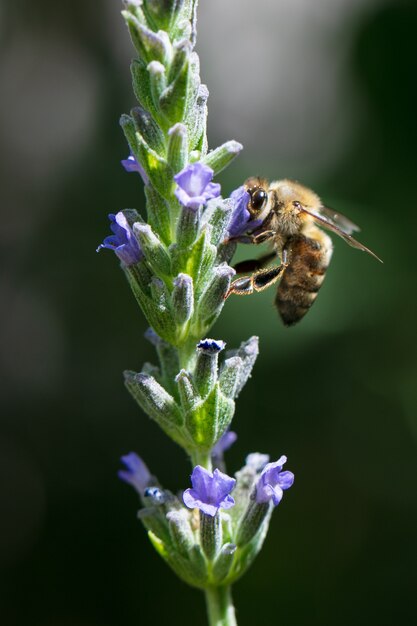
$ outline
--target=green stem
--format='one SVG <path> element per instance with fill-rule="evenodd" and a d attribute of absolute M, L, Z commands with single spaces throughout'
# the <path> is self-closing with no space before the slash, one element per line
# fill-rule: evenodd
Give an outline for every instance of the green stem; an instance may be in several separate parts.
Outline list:
<path fill-rule="evenodd" d="M 196 450 L 191 453 L 191 462 L 193 467 L 200 465 L 206 469 L 211 472 L 212 468 L 211 456 L 210 452 L 204 452 Z"/>
<path fill-rule="evenodd" d="M 178 347 L 178 355 L 179 359 L 180 367 L 190 372 L 193 368 L 195 357 L 196 346 L 199 340 L 194 337 L 188 337 L 181 347 Z"/>
<path fill-rule="evenodd" d="M 208 615 L 209 622 L 209 626 L 237 626 L 237 623 L 232 599 L 230 586 L 226 586 L 222 587 L 210 587 L 205 590 Z"/>

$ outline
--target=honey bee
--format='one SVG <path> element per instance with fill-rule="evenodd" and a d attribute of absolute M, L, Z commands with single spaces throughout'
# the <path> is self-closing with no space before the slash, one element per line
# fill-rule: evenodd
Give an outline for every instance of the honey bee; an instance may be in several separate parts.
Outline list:
<path fill-rule="evenodd" d="M 248 210 L 251 216 L 246 234 L 228 239 L 236 242 L 258 244 L 271 241 L 274 251 L 259 259 L 244 261 L 234 266 L 237 273 L 252 272 L 250 276 L 239 278 L 233 281 L 226 296 L 233 294 L 247 295 L 264 290 L 280 280 L 275 300 L 278 311 L 284 324 L 289 327 L 300 321 L 314 303 L 325 276 L 332 255 L 333 247 L 332 240 L 320 227 L 325 228 L 337 234 L 353 247 L 366 252 L 382 262 L 373 252 L 353 238 L 351 234 L 360 229 L 347 218 L 324 206 L 316 193 L 297 182 L 286 179 L 269 183 L 263 178 L 251 177 L 245 183 L 245 188 L 249 194 Z M 279 265 L 265 267 L 278 255 L 281 261 Z M 250 232 L 250 225 L 253 220 L 254 227 Z"/>

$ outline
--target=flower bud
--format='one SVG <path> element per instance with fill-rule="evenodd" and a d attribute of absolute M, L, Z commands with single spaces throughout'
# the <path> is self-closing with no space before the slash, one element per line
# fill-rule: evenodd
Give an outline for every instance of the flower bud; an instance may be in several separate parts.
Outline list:
<path fill-rule="evenodd" d="M 187 129 L 184 124 L 177 123 L 168 130 L 168 142 L 167 161 L 172 170 L 176 174 L 185 167 L 188 154 L 188 140 Z"/>
<path fill-rule="evenodd" d="M 140 134 L 148 145 L 159 154 L 163 153 L 165 149 L 165 140 L 162 132 L 150 113 L 141 106 L 137 106 L 131 110 L 131 119 L 133 119 L 135 131 Z"/>
<path fill-rule="evenodd" d="M 138 511 L 137 516 L 147 530 L 152 532 L 156 536 L 165 543 L 170 542 L 170 534 L 168 524 L 164 514 L 163 516 L 160 511 L 154 507 L 146 507 Z"/>
<path fill-rule="evenodd" d="M 138 161 L 143 167 L 148 178 L 159 193 L 165 198 L 170 196 L 172 189 L 172 182 L 171 184 L 172 173 L 165 159 L 149 147 L 139 133 L 135 132 L 136 146 L 132 146 L 132 151 Z"/>
<path fill-rule="evenodd" d="M 194 308 L 194 301 L 193 282 L 191 277 L 181 272 L 173 281 L 174 286 L 171 299 L 174 318 L 179 324 L 184 324 L 192 317 Z"/>
<path fill-rule="evenodd" d="M 143 253 L 147 261 L 153 270 L 158 276 L 162 275 L 167 276 L 170 274 L 170 269 L 171 263 L 169 255 L 164 246 L 148 224 L 143 224 L 138 222 L 133 225 L 133 231 L 139 241 Z"/>
<path fill-rule="evenodd" d="M 184 420 L 181 411 L 171 395 L 152 377 L 142 373 L 137 373 L 130 371 L 124 373 L 126 386 L 133 397 L 147 414 L 158 423 L 165 432 L 180 445 L 185 446 L 184 439 L 181 429 Z"/>
<path fill-rule="evenodd" d="M 264 523 L 268 523 L 273 507 L 270 502 L 261 503 L 257 503 L 256 500 L 250 500 L 249 505 L 240 523 L 236 539 L 236 543 L 239 547 L 243 547 L 251 541 L 259 531 Z"/>
<path fill-rule="evenodd" d="M 238 155 L 243 148 L 242 144 L 241 144 L 236 141 L 232 140 L 225 143 L 209 153 L 203 158 L 203 162 L 207 165 L 214 171 L 215 175 L 217 174 L 229 165 L 232 160 Z"/>
<path fill-rule="evenodd" d="M 217 246 L 221 242 L 224 240 L 227 232 L 227 227 L 230 220 L 231 209 L 222 199 L 214 199 L 209 201 L 203 215 L 202 222 L 202 226 L 206 223 L 210 224 L 211 228 L 211 243 Z"/>
<path fill-rule="evenodd" d="M 184 0 L 145 0 L 144 4 L 146 12 L 157 26 L 166 30 L 170 30 L 171 25 L 173 24 L 178 17 L 184 5 Z"/>
<path fill-rule="evenodd" d="M 139 59 L 134 59 L 131 64 L 131 70 L 133 90 L 137 100 L 139 101 L 144 108 L 150 112 L 154 119 L 158 121 L 159 111 L 153 99 L 151 91 L 151 82 L 149 72 L 148 72 L 146 63 Z"/>
<path fill-rule="evenodd" d="M 212 339 L 204 339 L 197 344 L 197 360 L 195 370 L 194 378 L 197 389 L 202 398 L 207 396 L 213 388 L 217 380 L 218 362 L 218 353 L 225 348 L 225 342 L 221 340 L 217 341 Z"/>
<path fill-rule="evenodd" d="M 241 358 L 237 356 L 236 356 L 226 359 L 219 378 L 220 388 L 223 394 L 230 398 L 234 398 L 235 396 L 241 373 L 243 362 Z"/>
<path fill-rule="evenodd" d="M 183 62 L 181 67 L 174 78 L 163 91 L 159 91 L 159 108 L 167 120 L 174 124 L 184 119 L 187 103 L 187 94 L 190 90 L 189 79 L 190 66 L 189 61 L 189 54 L 183 56 Z"/>
<path fill-rule="evenodd" d="M 253 335 L 250 339 L 242 343 L 238 350 L 232 351 L 228 351 L 226 355 L 227 357 L 238 356 L 242 361 L 242 366 L 239 375 L 234 397 L 237 397 L 249 378 L 259 352 L 259 338 Z"/>
<path fill-rule="evenodd" d="M 206 135 L 207 115 L 207 101 L 209 93 L 206 85 L 202 84 L 199 87 L 195 105 L 191 109 L 186 121 L 189 134 L 189 145 L 191 150 L 195 150 L 199 148 L 200 155 L 196 156 L 196 158 L 190 160 L 198 160 L 201 155 L 205 155 L 207 151 L 207 139 Z"/>
<path fill-rule="evenodd" d="M 163 31 L 155 32 L 143 24 L 129 11 L 121 11 L 128 27 L 132 42 L 136 49 L 140 58 L 148 62 L 154 59 L 163 63 L 169 62 L 172 55 L 172 50 L 169 38 L 167 33 Z"/>
<path fill-rule="evenodd" d="M 200 224 L 201 210 L 199 207 L 195 208 L 186 206 L 182 206 L 177 225 L 176 234 L 177 245 L 179 249 L 186 249 L 194 243 L 198 237 Z"/>
<path fill-rule="evenodd" d="M 148 221 L 155 232 L 157 232 L 162 242 L 166 245 L 168 245 L 171 239 L 171 224 L 169 208 L 169 204 L 153 187 L 148 185 L 145 188 Z"/>
<path fill-rule="evenodd" d="M 234 561 L 234 557 L 237 547 L 234 543 L 225 543 L 221 549 L 213 566 L 212 575 L 216 583 L 220 583 L 226 578 L 230 571 Z"/>
<path fill-rule="evenodd" d="M 179 551 L 183 554 L 188 556 L 189 552 L 195 543 L 196 543 L 193 532 L 191 528 L 189 517 L 189 512 L 185 508 L 175 511 L 167 512 L 167 518 L 172 539 Z"/>
<path fill-rule="evenodd" d="M 222 265 L 215 267 L 213 271 L 214 276 L 202 296 L 199 307 L 199 315 L 201 319 L 208 323 L 216 318 L 223 307 L 225 296 L 230 286 L 231 278 L 236 272 L 226 264 L 222 264 Z"/>
<path fill-rule="evenodd" d="M 175 380 L 178 386 L 179 395 L 181 400 L 181 404 L 185 413 L 187 414 L 192 413 L 195 409 L 197 405 L 201 400 L 195 388 L 191 375 L 186 371 L 186 370 L 182 369 L 181 370 L 176 377 Z"/>
<path fill-rule="evenodd" d="M 188 61 L 191 53 L 191 46 L 190 42 L 186 38 L 176 42 L 173 47 L 173 58 L 169 68 L 167 80 L 168 80 L 168 84 L 171 84 L 183 70 L 185 65 Z"/>
<path fill-rule="evenodd" d="M 150 87 L 153 103 L 157 110 L 159 110 L 159 100 L 161 95 L 164 91 L 166 87 L 166 80 L 165 67 L 159 61 L 153 61 L 148 64 L 147 69 L 149 76 Z"/>
<path fill-rule="evenodd" d="M 206 514 L 200 510 L 200 542 L 204 553 L 209 561 L 214 560 L 219 552 L 222 541 L 222 530 L 220 516 L 218 512 L 213 516 Z"/>

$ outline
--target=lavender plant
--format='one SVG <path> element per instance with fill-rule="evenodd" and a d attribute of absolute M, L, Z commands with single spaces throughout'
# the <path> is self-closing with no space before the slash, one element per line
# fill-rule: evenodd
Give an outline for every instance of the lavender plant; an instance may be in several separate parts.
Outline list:
<path fill-rule="evenodd" d="M 127 171 L 140 174 L 146 189 L 146 217 L 129 208 L 109 216 L 112 234 L 98 247 L 114 250 L 136 299 L 151 327 L 145 335 L 155 348 L 160 365 L 145 364 L 141 372 L 125 371 L 125 386 L 145 413 L 174 441 L 184 449 L 192 462 L 191 486 L 179 497 L 162 487 L 139 456 L 132 452 L 121 458 L 124 468 L 118 475 L 136 490 L 143 505 L 138 514 L 156 551 L 182 580 L 205 591 L 210 626 L 237 624 L 229 588 L 245 572 L 261 548 L 273 509 L 293 482 L 293 473 L 283 470 L 286 456 L 271 464 L 267 455 L 252 453 L 234 479 L 225 473 L 224 453 L 237 437 L 230 429 L 236 399 L 248 379 L 258 353 L 258 339 L 254 336 L 221 358 L 225 343 L 205 337 L 221 312 L 234 270 L 228 265 L 237 246 L 228 240 L 255 227 L 247 209 L 248 195 L 242 186 L 224 200 L 213 177 L 230 163 L 243 147 L 234 140 L 208 152 L 206 133 L 208 89 L 200 81 L 198 56 L 195 50 L 197 0 L 126 0 L 123 13 L 137 56 L 131 67 L 134 92 L 139 104 L 120 120 L 131 154 L 121 163 Z"/>

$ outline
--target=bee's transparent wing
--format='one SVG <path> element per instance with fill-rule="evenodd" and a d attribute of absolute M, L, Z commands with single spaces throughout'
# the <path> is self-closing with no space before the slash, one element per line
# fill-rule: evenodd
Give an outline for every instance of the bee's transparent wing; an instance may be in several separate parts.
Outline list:
<path fill-rule="evenodd" d="M 375 258 L 382 263 L 382 260 L 374 253 L 368 248 L 353 238 L 350 234 L 346 232 L 340 227 L 328 219 L 324 215 L 320 215 L 316 213 L 306 209 L 303 206 L 302 211 L 313 217 L 314 220 L 322 226 L 335 233 L 345 240 L 348 244 L 355 248 L 366 252 Z"/>
<path fill-rule="evenodd" d="M 327 221 L 335 226 L 340 228 L 345 234 L 350 235 L 354 232 L 360 232 L 360 227 L 358 226 L 349 219 L 343 215 L 334 211 L 334 210 L 328 207 L 321 206 L 319 210 L 319 215 L 323 217 Z"/>

